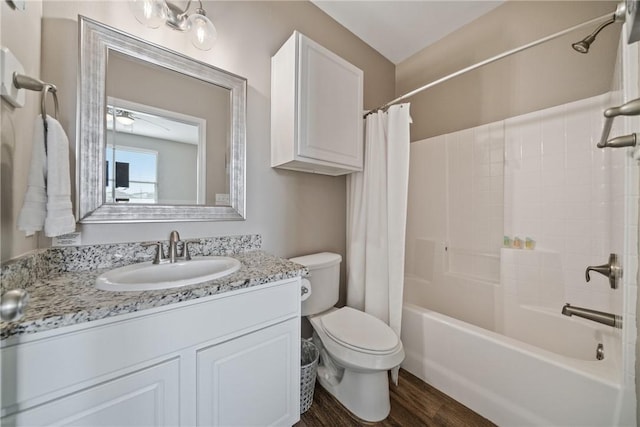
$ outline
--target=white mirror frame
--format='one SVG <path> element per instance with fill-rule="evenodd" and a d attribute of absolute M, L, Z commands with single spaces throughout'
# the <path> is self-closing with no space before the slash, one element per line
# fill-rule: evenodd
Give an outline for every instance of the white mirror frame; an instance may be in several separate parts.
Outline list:
<path fill-rule="evenodd" d="M 130 35 L 79 15 L 80 46 L 77 121 L 77 206 L 79 222 L 86 223 L 154 222 L 244 220 L 245 216 L 246 100 L 247 83 L 246 79 Z M 185 75 L 229 89 L 231 99 L 230 154 L 229 176 L 230 186 L 230 206 L 105 204 L 104 176 L 105 171 L 106 99 L 106 74 L 108 53 L 110 49 Z"/>

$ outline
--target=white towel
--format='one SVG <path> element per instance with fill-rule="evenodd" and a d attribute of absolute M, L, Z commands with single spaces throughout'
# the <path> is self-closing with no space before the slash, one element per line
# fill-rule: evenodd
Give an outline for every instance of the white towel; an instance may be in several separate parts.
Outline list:
<path fill-rule="evenodd" d="M 22 209 L 18 219 L 18 229 L 25 231 L 27 237 L 44 228 L 46 236 L 51 237 L 62 235 L 75 231 L 75 219 L 72 212 L 70 185 L 69 152 L 69 146 L 68 139 L 59 122 L 47 115 L 48 130 L 46 135 L 47 145 L 47 151 L 45 155 L 45 135 L 42 117 L 38 116 L 35 123 L 31 163 L 28 178 L 28 185 Z"/>
<path fill-rule="evenodd" d="M 69 154 L 69 144 L 67 136 L 59 122 L 47 115 L 48 130 L 47 135 L 47 179 L 46 183 L 47 191 L 47 213 L 44 225 L 45 235 L 49 237 L 55 237 L 75 231 L 76 224 L 72 209 L 70 179 Z"/>
<path fill-rule="evenodd" d="M 33 137 L 32 154 L 24 202 L 18 218 L 18 228 L 26 233 L 27 236 L 31 236 L 37 231 L 42 230 L 45 221 L 46 213 L 46 189 L 45 185 L 46 173 L 46 158 L 44 144 L 45 139 L 43 123 L 40 115 L 35 122 L 33 133 Z"/>

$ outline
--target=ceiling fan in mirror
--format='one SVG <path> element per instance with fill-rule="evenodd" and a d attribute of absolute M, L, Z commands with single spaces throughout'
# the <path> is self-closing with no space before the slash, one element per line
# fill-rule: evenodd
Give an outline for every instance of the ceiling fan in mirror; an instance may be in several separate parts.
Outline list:
<path fill-rule="evenodd" d="M 150 120 L 146 118 L 140 113 L 120 108 L 115 108 L 109 104 L 107 107 L 107 124 L 111 125 L 115 117 L 115 121 L 122 125 L 127 126 L 132 126 L 136 120 L 140 120 L 163 129 L 170 132 L 170 129 L 157 122 L 159 120 Z"/>

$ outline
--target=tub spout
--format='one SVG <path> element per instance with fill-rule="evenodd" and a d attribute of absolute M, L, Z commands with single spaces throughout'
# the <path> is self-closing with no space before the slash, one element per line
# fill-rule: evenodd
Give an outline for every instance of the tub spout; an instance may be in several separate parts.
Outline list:
<path fill-rule="evenodd" d="M 589 320 L 610 326 L 616 328 L 622 328 L 622 317 L 614 314 L 593 310 L 576 306 L 572 306 L 567 302 L 562 309 L 562 314 L 569 317 L 573 315 Z"/>

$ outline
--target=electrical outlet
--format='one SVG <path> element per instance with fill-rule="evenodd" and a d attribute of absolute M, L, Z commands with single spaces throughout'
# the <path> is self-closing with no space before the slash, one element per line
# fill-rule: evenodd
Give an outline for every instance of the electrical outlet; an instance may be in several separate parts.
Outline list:
<path fill-rule="evenodd" d="M 220 193 L 216 193 L 215 196 L 215 204 L 218 205 L 229 206 L 230 202 L 230 199 L 229 194 Z"/>
<path fill-rule="evenodd" d="M 52 242 L 52 247 L 67 246 L 80 246 L 82 243 L 81 236 L 81 232 L 73 232 L 61 236 L 53 237 Z"/>

